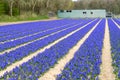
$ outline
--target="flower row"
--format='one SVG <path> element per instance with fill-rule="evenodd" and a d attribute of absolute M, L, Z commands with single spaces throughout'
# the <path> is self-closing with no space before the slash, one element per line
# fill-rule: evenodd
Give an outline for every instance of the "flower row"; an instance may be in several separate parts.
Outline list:
<path fill-rule="evenodd" d="M 111 48 L 112 54 L 112 59 L 113 59 L 112 63 L 115 75 L 117 76 L 115 77 L 120 79 L 120 30 L 116 24 L 115 26 L 115 23 L 110 19 L 108 19 L 108 21 L 110 32 Z M 120 21 L 118 21 L 115 19 L 114 19 L 116 23 L 117 21 L 117 24 L 120 24 Z"/>

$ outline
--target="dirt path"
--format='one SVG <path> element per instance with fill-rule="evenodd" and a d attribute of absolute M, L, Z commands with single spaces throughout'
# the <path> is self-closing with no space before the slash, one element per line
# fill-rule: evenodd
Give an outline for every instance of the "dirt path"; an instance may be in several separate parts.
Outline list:
<path fill-rule="evenodd" d="M 5 69 L 1 71 L 0 72 L 0 77 L 2 77 L 6 72 L 10 72 L 11 71 L 15 68 L 18 67 L 24 63 L 29 61 L 29 60 L 33 58 L 39 54 L 43 52 L 47 49 L 48 49 L 56 44 L 61 41 L 70 36 L 78 31 L 82 29 L 96 20 L 96 19 L 92 21 L 85 25 L 81 27 L 76 30 L 75 30 L 68 34 L 57 40 L 52 43 L 51 43 L 43 48 L 31 54 L 26 57 L 23 58 L 23 59 L 12 64 Z"/>
<path fill-rule="evenodd" d="M 41 80 L 56 80 L 57 75 L 61 73 L 62 73 L 62 71 L 67 63 L 71 61 L 70 60 L 75 56 L 73 55 L 77 52 L 75 51 L 79 51 L 78 50 L 85 41 L 90 35 L 94 30 L 100 22 L 101 20 L 87 33 L 72 49 L 70 49 L 68 53 L 67 52 L 67 56 L 66 54 L 62 59 L 57 62 L 58 64 L 55 65 L 54 68 L 52 68 L 46 72 L 43 76 L 38 79 Z"/>
<path fill-rule="evenodd" d="M 48 37 L 52 35 L 54 35 L 61 32 L 73 27 L 78 26 L 76 25 L 82 24 L 80 23 L 78 24 L 76 24 L 67 28 L 65 28 L 61 30 L 55 32 L 42 37 L 36 39 L 32 41 L 27 42 L 23 44 L 21 44 L 17 46 L 7 49 L 2 52 L 0 52 L 0 55 L 2 55 L 6 53 L 10 53 L 8 52 L 13 51 L 19 48 L 30 44 L 34 42 Z M 17 40 L 16 38 L 15 40 Z M 12 41 L 14 41 L 13 39 Z M 30 38 L 30 35 L 29 36 Z"/>
<path fill-rule="evenodd" d="M 120 29 L 120 27 L 112 18 L 112 20 L 119 29 Z"/>
<path fill-rule="evenodd" d="M 57 20 L 59 19 L 55 18 L 52 18 L 50 19 L 39 20 L 27 21 L 23 21 L 11 22 L 0 22 L 0 26 L 8 25 L 17 24 L 25 23 L 32 22 L 44 21 Z"/>
<path fill-rule="evenodd" d="M 102 61 L 101 70 L 100 77 L 99 75 L 100 80 L 115 80 L 115 75 L 113 73 L 112 61 L 111 52 L 110 37 L 109 32 L 108 22 L 106 18 L 106 23 L 105 32 L 103 45 L 102 54 Z"/>

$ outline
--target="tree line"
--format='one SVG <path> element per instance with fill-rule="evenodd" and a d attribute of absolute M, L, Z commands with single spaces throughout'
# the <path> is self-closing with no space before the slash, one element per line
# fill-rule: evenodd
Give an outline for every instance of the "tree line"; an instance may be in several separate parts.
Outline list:
<path fill-rule="evenodd" d="M 38 14 L 42 14 L 40 15 L 45 14 L 46 14 L 50 11 L 55 12 L 56 14 L 57 10 L 62 9 L 72 9 L 74 5 L 72 1 L 73 0 L 2 0 L 2 4 L 5 4 L 6 14 L 10 14 L 8 15 L 12 16 L 16 14 L 20 14 L 18 15 L 23 14 L 27 12 L 30 12 L 32 14 L 33 13 Z"/>
<path fill-rule="evenodd" d="M 120 0 L 79 0 L 76 2 L 74 2 L 74 9 L 106 9 L 108 13 L 109 12 L 113 12 L 111 13 L 118 15 L 116 14 L 120 14 Z"/>
<path fill-rule="evenodd" d="M 106 9 L 109 13 L 109 11 L 114 13 L 115 14 L 120 14 L 120 0 L 79 0 L 74 2 L 71 0 L 0 0 L 0 12 L 5 12 L 3 13 L 11 16 L 15 15 L 19 15 L 24 14 L 28 12 L 32 14 L 34 13 L 40 15 L 47 15 L 49 11 L 50 13 L 50 11 L 56 13 L 57 13 L 58 10 L 65 10 L 80 9 Z M 4 3 L 4 7 L 3 9 L 3 5 Z M 2 8 L 1 6 L 2 3 Z M 2 11 L 3 10 L 5 11 Z"/>

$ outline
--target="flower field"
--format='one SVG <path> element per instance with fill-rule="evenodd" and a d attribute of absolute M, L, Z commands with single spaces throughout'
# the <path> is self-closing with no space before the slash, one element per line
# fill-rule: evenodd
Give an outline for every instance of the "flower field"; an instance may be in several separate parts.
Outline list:
<path fill-rule="evenodd" d="M 33 22 L 18 24 L 0 26 L 0 80 L 102 80 L 99 76 L 101 75 L 101 69 L 105 68 L 101 68 L 102 62 L 102 58 L 103 52 L 103 48 L 108 46 L 104 46 L 104 41 L 106 29 L 106 24 L 108 24 L 109 29 L 111 49 L 111 54 L 110 52 L 111 57 L 107 57 L 112 59 L 111 65 L 113 69 L 110 74 L 114 74 L 116 80 L 120 80 L 120 19 L 101 19 L 97 18 L 99 19 L 64 19 L 48 21 Z M 45 75 L 52 69 L 56 69 L 57 64 L 59 66 L 63 65 L 62 67 L 58 67 L 59 72 L 56 70 L 53 71 L 48 75 L 53 76 L 54 79 L 53 79 L 48 76 L 44 76 L 47 78 L 41 78 Z M 72 51 L 73 57 L 69 56 L 71 49 Z M 64 62 L 60 61 L 63 60 Z M 53 73 L 54 75 L 51 74 Z"/>
<path fill-rule="evenodd" d="M 114 73 L 116 76 L 117 80 L 119 80 L 120 78 L 120 27 L 116 27 L 118 26 L 116 25 L 115 24 L 112 20 L 109 20 L 110 30 L 111 34 L 110 32 L 111 37 L 110 40 L 111 40 L 111 44 L 112 48 L 111 49 L 112 53 L 112 57 L 113 61 L 112 64 L 114 69 Z M 115 19 L 114 20 L 118 23 L 116 24 L 120 25 L 120 21 Z"/>

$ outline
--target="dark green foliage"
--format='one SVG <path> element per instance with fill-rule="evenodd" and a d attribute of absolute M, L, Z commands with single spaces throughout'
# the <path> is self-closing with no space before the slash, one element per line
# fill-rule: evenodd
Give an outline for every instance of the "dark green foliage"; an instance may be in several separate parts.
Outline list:
<path fill-rule="evenodd" d="M 9 4 L 3 0 L 0 0 L 0 15 L 9 15 L 10 7 L 9 9 Z M 13 16 L 19 15 L 19 9 L 15 6 L 13 6 Z"/>
<path fill-rule="evenodd" d="M 9 7 L 7 3 L 5 1 L 4 3 L 4 9 L 5 13 L 3 14 L 9 14 Z"/>
<path fill-rule="evenodd" d="M 0 0 L 0 15 L 1 15 L 5 13 L 5 9 L 4 4 L 2 0 Z"/>
<path fill-rule="evenodd" d="M 17 8 L 13 8 L 13 16 L 15 16 L 19 15 L 19 9 Z"/>

